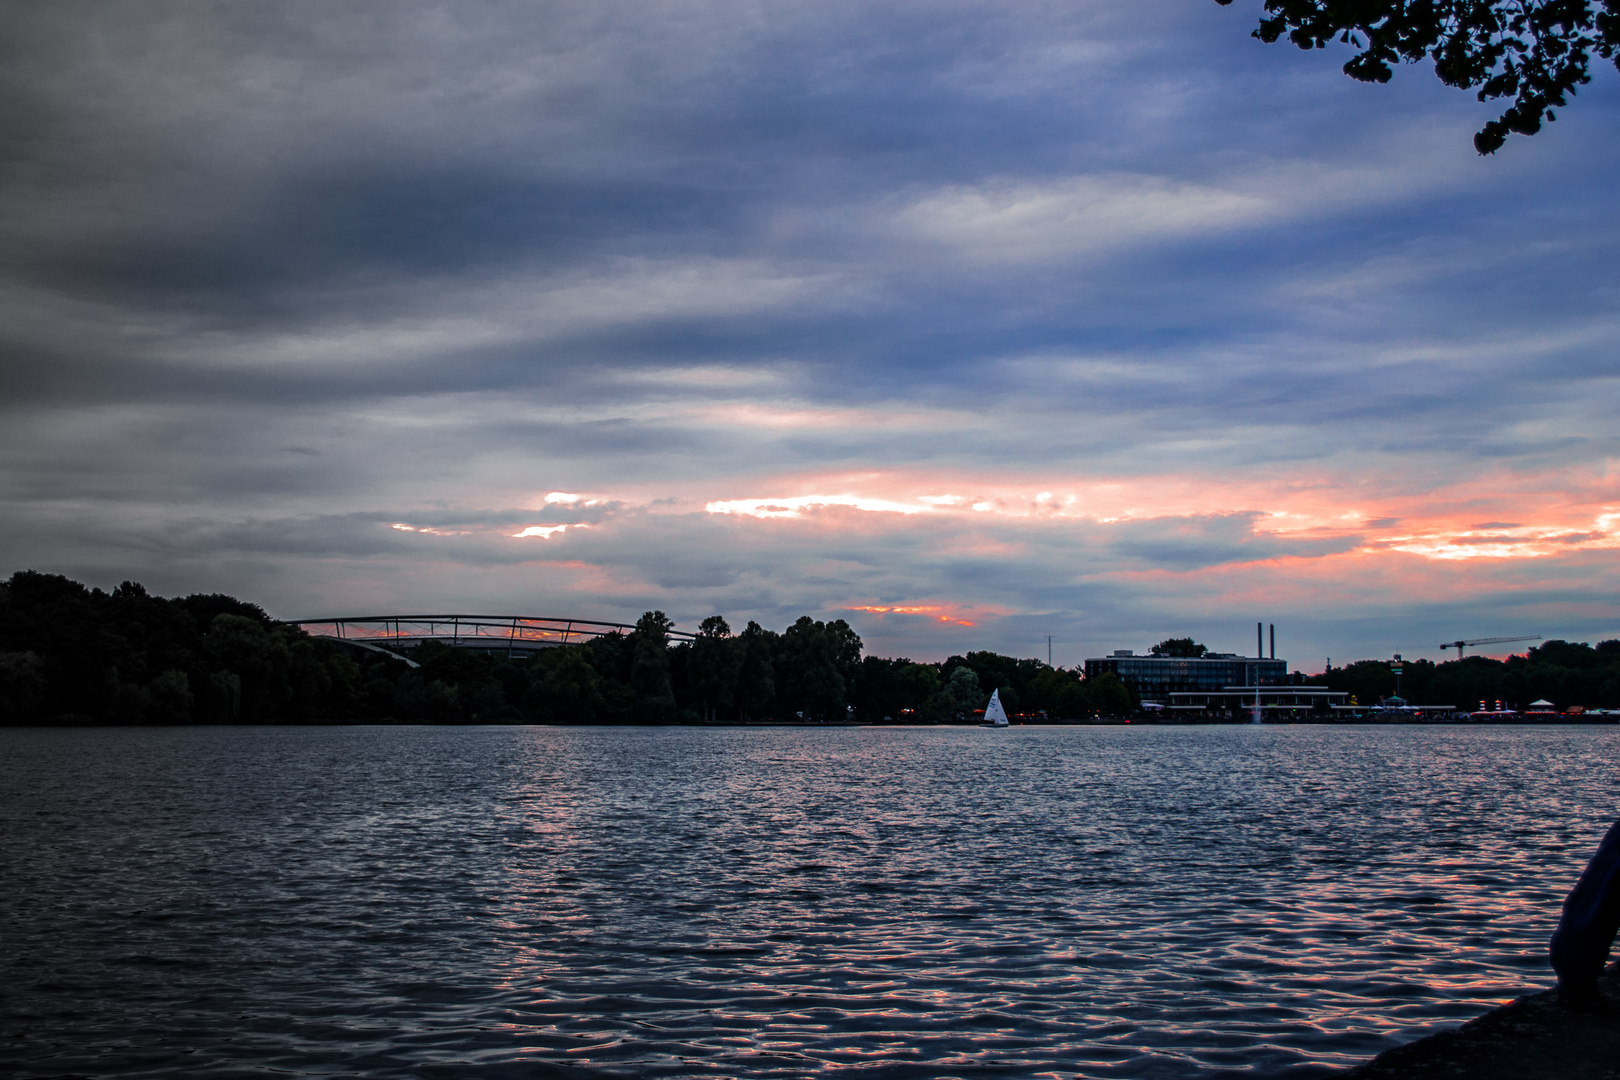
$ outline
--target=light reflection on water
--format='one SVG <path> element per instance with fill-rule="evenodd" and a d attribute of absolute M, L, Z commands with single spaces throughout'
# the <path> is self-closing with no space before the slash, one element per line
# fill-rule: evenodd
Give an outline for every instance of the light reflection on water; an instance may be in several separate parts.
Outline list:
<path fill-rule="evenodd" d="M 1238 728 L 885 729 L 340 728 L 0 731 L 0 1065 L 15 1076 L 311 1073 L 388 1076 L 1115 1076 L 1322 1075 L 1548 981 L 1544 949 L 1562 897 L 1615 814 L 1615 728 Z"/>

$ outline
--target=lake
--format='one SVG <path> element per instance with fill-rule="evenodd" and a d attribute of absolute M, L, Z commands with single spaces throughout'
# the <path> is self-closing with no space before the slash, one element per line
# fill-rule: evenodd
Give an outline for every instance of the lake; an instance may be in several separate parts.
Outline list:
<path fill-rule="evenodd" d="M 1619 809 L 1616 727 L 1113 727 L 872 729 L 345 727 L 0 730 L 0 1071 L 20 1077 L 347 1075 L 387 1077 L 1320 1077 L 1551 981 L 1544 954 L 1562 899 Z"/>

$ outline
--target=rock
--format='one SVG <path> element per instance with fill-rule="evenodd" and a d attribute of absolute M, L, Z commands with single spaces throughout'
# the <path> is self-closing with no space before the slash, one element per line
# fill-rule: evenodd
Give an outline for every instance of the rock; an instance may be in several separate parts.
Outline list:
<path fill-rule="evenodd" d="M 1452 1030 L 1438 1033 L 1387 1051 L 1345 1075 L 1346 1080 L 1430 1080 L 1437 1077 L 1458 1080 L 1620 1080 L 1620 971 L 1613 965 L 1598 979 L 1596 994 L 1589 1004 L 1578 1008 L 1561 1003 L 1555 989 L 1525 996 Z"/>

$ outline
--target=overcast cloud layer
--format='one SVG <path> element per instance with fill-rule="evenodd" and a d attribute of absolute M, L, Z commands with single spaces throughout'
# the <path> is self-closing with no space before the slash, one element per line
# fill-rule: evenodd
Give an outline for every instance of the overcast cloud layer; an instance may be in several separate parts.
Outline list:
<path fill-rule="evenodd" d="M 0 503 L 3 563 L 162 592 L 230 591 L 288 617 L 450 610 L 629 620 L 656 606 L 688 628 L 712 612 L 777 628 L 800 614 L 849 618 L 875 652 L 933 659 L 975 647 L 1044 658 L 1049 633 L 1059 663 L 1190 632 L 1219 650 L 1248 650 L 1256 619 L 1279 624 L 1279 652 L 1309 671 L 1330 657 L 1438 655 L 1439 640 L 1519 632 L 1586 640 L 1619 636 L 1620 246 L 1613 178 L 1620 173 L 1620 81 L 1608 66 L 1546 132 L 1480 159 L 1469 137 L 1495 111 L 1412 67 L 1381 88 L 1346 80 L 1341 56 L 1252 41 L 1257 3 L 635 3 L 583 4 L 4 4 L 0 51 Z"/>

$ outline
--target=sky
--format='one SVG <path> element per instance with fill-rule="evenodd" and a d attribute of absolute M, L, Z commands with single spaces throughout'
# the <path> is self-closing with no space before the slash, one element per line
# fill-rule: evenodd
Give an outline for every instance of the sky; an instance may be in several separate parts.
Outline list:
<path fill-rule="evenodd" d="M 402 613 L 500 613 L 629 621 L 656 607 L 689 631 L 710 613 L 779 630 L 801 615 L 849 620 L 872 653 L 928 660 L 980 648 L 1075 663 L 1189 634 L 1218 651 L 1251 652 L 1257 621 L 1276 624 L 1279 655 L 1301 670 L 1397 653 L 1441 659 L 1440 641 L 1520 633 L 1591 642 L 1620 635 L 1620 209 L 1620 75 L 1607 63 L 1547 130 L 1480 158 L 1470 137 L 1496 110 L 1413 65 L 1378 87 L 1342 75 L 1349 48 L 1308 52 L 1252 39 L 1259 2 L 733 2 L 97 4 L 0 4 L 0 569 L 61 573 L 107 589 L 129 578 L 162 595 L 228 591 L 287 619 Z"/>

